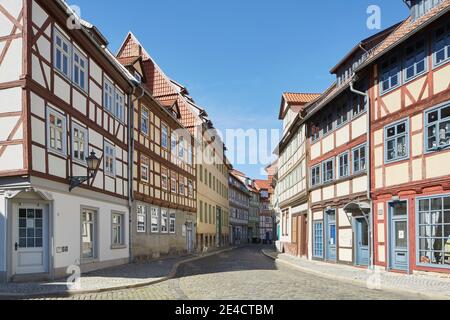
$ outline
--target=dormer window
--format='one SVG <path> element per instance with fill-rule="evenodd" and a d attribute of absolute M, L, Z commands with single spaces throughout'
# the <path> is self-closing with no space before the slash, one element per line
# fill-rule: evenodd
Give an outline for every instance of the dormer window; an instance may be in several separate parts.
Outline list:
<path fill-rule="evenodd" d="M 443 1 L 441 0 L 408 0 L 407 2 L 410 8 L 411 12 L 411 16 L 413 21 L 417 20 L 428 12 L 433 8 L 438 5 Z"/>

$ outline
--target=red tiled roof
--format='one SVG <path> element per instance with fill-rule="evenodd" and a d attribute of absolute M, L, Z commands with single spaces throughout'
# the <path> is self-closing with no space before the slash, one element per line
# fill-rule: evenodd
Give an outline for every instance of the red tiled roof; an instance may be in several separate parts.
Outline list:
<path fill-rule="evenodd" d="M 292 110 L 297 113 L 302 112 L 303 106 L 310 102 L 315 101 L 321 95 L 317 93 L 298 93 L 286 92 L 282 94 L 282 99 L 280 107 L 279 118 L 281 120 L 283 119 L 287 110 L 285 110 L 285 101 L 289 105 Z"/>
<path fill-rule="evenodd" d="M 139 56 L 131 56 L 129 57 L 119 57 L 117 58 L 120 63 L 125 66 L 130 66 L 135 64 L 140 58 Z"/>
<path fill-rule="evenodd" d="M 180 87 L 175 84 L 161 69 L 154 61 L 134 36 L 133 34 L 129 33 L 126 38 L 118 54 L 118 58 L 124 59 L 137 56 L 142 57 L 145 76 L 147 80 L 146 85 L 152 95 L 160 102 L 161 102 L 173 99 L 178 101 L 181 117 L 180 121 L 185 128 L 187 128 L 194 136 L 196 121 L 196 115 L 183 96 Z"/>
<path fill-rule="evenodd" d="M 267 190 L 271 189 L 271 182 L 268 180 L 262 180 L 258 179 L 256 180 L 255 181 L 255 182 L 258 188 L 261 189 L 267 189 Z"/>
<path fill-rule="evenodd" d="M 372 51 L 369 57 L 363 64 L 359 69 L 364 66 L 371 62 L 380 57 L 385 53 L 400 43 L 411 35 L 419 30 L 423 27 L 435 17 L 442 15 L 446 13 L 450 10 L 450 1 L 446 0 L 441 3 L 419 18 L 417 20 L 413 21 L 411 17 L 408 18 L 399 25 L 395 31 L 394 31 L 382 42 Z"/>
<path fill-rule="evenodd" d="M 289 104 L 294 105 L 302 105 L 310 102 L 318 98 L 321 94 L 319 93 L 295 93 L 287 92 L 282 94 L 285 101 Z"/>
<path fill-rule="evenodd" d="M 235 169 L 233 169 L 232 171 L 231 169 L 231 174 L 236 175 L 234 176 L 246 177 L 246 175 L 240 171 L 239 171 Z"/>

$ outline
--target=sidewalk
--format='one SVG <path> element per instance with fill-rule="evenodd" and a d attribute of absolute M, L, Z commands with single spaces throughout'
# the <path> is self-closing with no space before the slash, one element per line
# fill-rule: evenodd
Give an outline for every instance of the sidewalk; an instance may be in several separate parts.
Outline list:
<path fill-rule="evenodd" d="M 178 267 L 182 264 L 201 259 L 235 249 L 237 247 L 231 247 L 204 254 L 189 255 L 175 258 L 168 258 L 141 264 L 130 264 L 101 270 L 88 273 L 81 276 L 79 289 L 69 289 L 64 279 L 60 281 L 48 282 L 22 283 L 12 283 L 0 284 L 0 299 L 13 298 L 26 298 L 52 296 L 69 296 L 79 294 L 95 293 L 141 287 L 158 283 L 169 279 L 175 277 Z"/>
<path fill-rule="evenodd" d="M 303 271 L 327 278 L 340 281 L 349 282 L 360 285 L 366 286 L 370 289 L 384 290 L 419 294 L 432 299 L 450 299 L 450 278 L 426 275 L 407 275 L 394 273 L 383 270 L 379 270 L 373 271 L 350 266 L 313 261 L 278 253 L 274 250 L 270 250 L 262 249 L 263 254 L 273 259 L 278 263 L 284 263 L 302 270 Z"/>

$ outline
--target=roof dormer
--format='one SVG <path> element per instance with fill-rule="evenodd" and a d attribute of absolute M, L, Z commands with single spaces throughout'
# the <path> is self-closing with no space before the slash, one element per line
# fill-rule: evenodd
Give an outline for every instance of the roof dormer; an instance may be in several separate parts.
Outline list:
<path fill-rule="evenodd" d="M 413 21 L 417 20 L 428 12 L 435 7 L 440 4 L 444 0 L 404 0 L 407 5 L 410 9 L 410 14 Z"/>

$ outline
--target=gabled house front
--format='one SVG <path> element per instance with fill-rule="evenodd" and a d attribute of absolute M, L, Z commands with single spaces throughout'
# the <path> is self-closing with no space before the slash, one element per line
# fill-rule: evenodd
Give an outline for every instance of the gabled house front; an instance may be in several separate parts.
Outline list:
<path fill-rule="evenodd" d="M 80 267 L 82 272 L 129 262 L 128 222 L 129 218 L 129 118 L 130 94 L 134 85 L 134 77 L 127 72 L 107 49 L 107 41 L 95 27 L 77 17 L 64 1 L 19 0 L 15 1 L 2 1 L 0 16 L 0 128 L 0 222 L 0 281 L 27 279 L 48 279 L 66 276 L 67 268 Z M 68 28 L 68 19 L 75 19 L 75 28 Z"/>
<path fill-rule="evenodd" d="M 358 77 L 365 73 L 370 79 L 369 91 L 371 119 L 371 192 L 374 204 L 374 242 L 375 264 L 387 270 L 406 273 L 425 271 L 449 273 L 450 267 L 450 182 L 450 58 L 450 1 L 405 1 L 410 10 L 410 15 L 380 45 L 373 49 L 356 71 Z"/>

